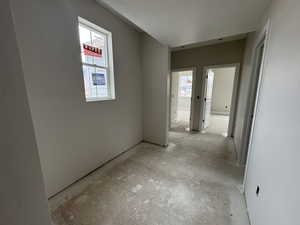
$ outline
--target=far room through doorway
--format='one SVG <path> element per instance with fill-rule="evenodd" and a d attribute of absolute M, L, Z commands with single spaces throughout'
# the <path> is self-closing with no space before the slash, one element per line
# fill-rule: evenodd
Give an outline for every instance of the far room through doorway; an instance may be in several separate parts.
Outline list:
<path fill-rule="evenodd" d="M 185 69 L 183 70 L 177 70 L 172 72 L 171 77 L 171 93 L 170 116 L 170 130 L 182 132 L 186 132 L 191 130 L 191 121 L 193 89 L 193 85 L 194 69 Z"/>
<path fill-rule="evenodd" d="M 230 124 L 233 122 L 234 112 L 233 113 L 235 101 L 234 96 L 235 85 L 237 70 L 237 66 L 231 65 L 224 66 L 207 67 L 204 74 L 205 82 L 204 92 L 203 107 L 202 132 L 205 133 L 211 133 L 218 134 L 222 135 L 226 137 L 231 135 Z"/>

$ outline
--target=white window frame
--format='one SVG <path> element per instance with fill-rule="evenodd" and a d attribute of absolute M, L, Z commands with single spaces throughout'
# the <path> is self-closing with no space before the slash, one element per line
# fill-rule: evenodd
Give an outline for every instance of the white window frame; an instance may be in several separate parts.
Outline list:
<path fill-rule="evenodd" d="M 81 57 L 80 55 L 81 63 L 81 67 L 83 68 L 83 66 L 88 66 L 97 68 L 104 69 L 107 71 L 106 76 L 107 76 L 107 80 L 108 96 L 106 97 L 101 97 L 87 98 L 85 94 L 85 97 L 87 102 L 100 101 L 115 100 L 116 99 L 115 92 L 114 69 L 113 62 L 113 56 L 112 37 L 112 33 L 96 25 L 81 17 L 78 17 L 78 26 L 82 26 L 96 33 L 98 33 L 106 37 L 106 52 L 107 66 L 105 67 L 94 64 L 87 63 L 83 62 Z M 78 31 L 79 38 L 80 41 L 80 37 L 79 28 L 78 27 Z M 83 69 L 82 72 L 83 77 L 83 73 Z M 79 43 L 81 46 L 80 42 Z"/>

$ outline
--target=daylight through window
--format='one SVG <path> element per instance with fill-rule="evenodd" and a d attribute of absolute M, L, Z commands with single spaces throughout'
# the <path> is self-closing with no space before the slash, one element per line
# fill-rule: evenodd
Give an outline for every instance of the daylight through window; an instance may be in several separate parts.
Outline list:
<path fill-rule="evenodd" d="M 110 100 L 115 99 L 114 81 L 113 66 L 112 43 L 112 37 L 111 33 L 84 19 L 79 17 L 79 32 L 81 53 L 82 67 L 83 72 L 84 82 L 86 101 L 93 101 Z"/>

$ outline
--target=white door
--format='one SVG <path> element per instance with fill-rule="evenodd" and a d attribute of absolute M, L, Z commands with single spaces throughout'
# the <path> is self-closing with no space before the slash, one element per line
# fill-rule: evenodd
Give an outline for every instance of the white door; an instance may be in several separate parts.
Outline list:
<path fill-rule="evenodd" d="M 213 87 L 214 73 L 210 70 L 208 70 L 206 76 L 206 83 L 204 103 L 204 108 L 203 127 L 204 129 L 208 127 L 209 126 L 209 122 L 211 111 L 212 97 Z"/>

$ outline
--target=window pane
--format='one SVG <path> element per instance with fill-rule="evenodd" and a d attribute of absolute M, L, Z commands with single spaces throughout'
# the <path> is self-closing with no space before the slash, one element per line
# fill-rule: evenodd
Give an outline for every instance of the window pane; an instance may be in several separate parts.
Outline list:
<path fill-rule="evenodd" d="M 89 30 L 84 27 L 80 25 L 79 25 L 80 41 L 81 45 L 82 43 L 91 44 L 91 35 Z"/>
<path fill-rule="evenodd" d="M 106 67 L 107 65 L 106 59 L 107 55 L 106 50 L 106 36 L 107 35 L 96 32 L 92 29 L 90 29 L 85 26 L 79 25 L 79 31 L 80 39 L 81 51 L 82 61 L 83 63 L 94 64 L 99 66 Z"/>
<path fill-rule="evenodd" d="M 107 71 L 104 69 L 100 69 L 96 67 L 89 66 L 83 65 L 83 73 L 84 77 L 85 91 L 86 99 L 89 100 L 95 100 L 101 98 L 105 98 L 110 97 L 109 94 L 108 86 Z"/>
<path fill-rule="evenodd" d="M 101 50 L 101 57 L 94 57 L 94 64 L 105 67 L 107 66 L 106 57 L 107 59 L 106 46 L 106 37 L 105 35 L 101 35 L 97 33 L 93 32 L 91 32 L 92 34 L 92 46 L 94 46 Z"/>
<path fill-rule="evenodd" d="M 91 37 L 91 33 L 88 29 L 84 27 L 79 25 L 79 32 L 80 40 L 81 52 L 82 62 L 86 63 L 93 64 L 93 57 L 88 55 L 84 54 L 84 47 L 83 49 L 84 44 L 89 45 L 91 46 L 92 44 Z"/>

